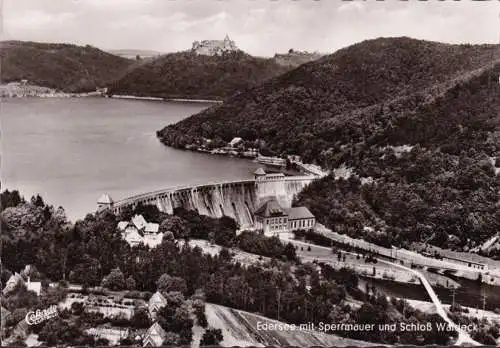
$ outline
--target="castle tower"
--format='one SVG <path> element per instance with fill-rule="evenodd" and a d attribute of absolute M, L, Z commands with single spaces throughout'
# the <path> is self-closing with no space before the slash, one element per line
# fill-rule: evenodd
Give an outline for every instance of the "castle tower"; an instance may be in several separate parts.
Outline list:
<path fill-rule="evenodd" d="M 256 181 L 258 181 L 262 179 L 266 176 L 266 174 L 263 168 L 258 168 L 254 173 L 254 177 Z"/>
<path fill-rule="evenodd" d="M 99 212 L 108 209 L 112 209 L 113 207 L 114 202 L 112 198 L 107 194 L 104 194 L 98 199 L 97 204 L 97 211 Z"/>

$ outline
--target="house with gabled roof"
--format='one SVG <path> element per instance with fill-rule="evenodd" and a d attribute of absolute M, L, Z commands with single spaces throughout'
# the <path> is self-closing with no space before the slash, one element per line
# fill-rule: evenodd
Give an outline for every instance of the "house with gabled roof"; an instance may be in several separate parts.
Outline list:
<path fill-rule="evenodd" d="M 118 223 L 117 228 L 122 234 L 122 236 L 131 246 L 135 246 L 141 243 L 153 248 L 160 244 L 164 234 L 159 232 L 159 224 L 155 223 L 147 222 L 142 215 L 136 215 L 129 221 L 122 221 Z"/>
<path fill-rule="evenodd" d="M 147 331 L 147 332 L 143 340 L 143 347 L 157 347 L 162 346 L 163 343 L 166 337 L 166 333 L 164 329 L 157 323 L 159 322 L 155 322 Z"/>
<path fill-rule="evenodd" d="M 148 303 L 148 306 L 149 312 L 152 318 L 155 318 L 157 313 L 159 310 L 167 305 L 167 301 L 165 297 L 159 292 L 157 290 L 157 292 L 153 294 Z"/>
<path fill-rule="evenodd" d="M 25 284 L 24 280 L 20 274 L 16 272 L 9 278 L 2 292 L 5 295 L 11 292 L 15 289 L 18 284 Z"/>

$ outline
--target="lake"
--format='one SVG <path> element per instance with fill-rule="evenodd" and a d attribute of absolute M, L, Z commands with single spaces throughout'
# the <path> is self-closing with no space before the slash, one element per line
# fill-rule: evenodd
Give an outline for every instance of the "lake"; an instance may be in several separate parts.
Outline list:
<path fill-rule="evenodd" d="M 164 146 L 156 137 L 156 131 L 169 124 L 177 122 L 210 106 L 210 104 L 127 100 L 99 98 L 81 98 L 53 99 L 32 98 L 28 99 L 9 99 L 2 101 L 0 122 L 1 130 L 1 169 L 2 189 L 19 189 L 26 199 L 39 192 L 46 202 L 55 206 L 63 206 L 71 220 L 84 217 L 87 213 L 95 211 L 97 200 L 102 193 L 109 193 L 115 201 L 132 195 L 179 185 L 253 178 L 253 171 L 259 167 L 257 163 L 247 160 L 178 150 Z"/>

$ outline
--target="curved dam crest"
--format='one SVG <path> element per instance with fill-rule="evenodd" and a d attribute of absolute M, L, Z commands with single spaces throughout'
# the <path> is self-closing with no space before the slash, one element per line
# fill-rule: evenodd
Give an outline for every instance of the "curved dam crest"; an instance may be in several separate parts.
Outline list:
<path fill-rule="evenodd" d="M 126 208 L 135 208 L 138 204 L 149 205 L 156 205 L 159 210 L 166 213 L 172 214 L 175 208 L 182 208 L 196 211 L 200 214 L 218 218 L 225 216 L 233 218 L 239 225 L 241 229 L 253 227 L 253 213 L 268 197 L 275 197 L 283 208 L 290 208 L 294 197 L 313 181 L 319 178 L 315 176 L 292 176 L 279 178 L 260 178 L 253 180 L 233 181 L 193 186 L 175 187 L 142 194 L 118 201 L 113 204 L 112 209 L 115 214 L 119 214 Z"/>

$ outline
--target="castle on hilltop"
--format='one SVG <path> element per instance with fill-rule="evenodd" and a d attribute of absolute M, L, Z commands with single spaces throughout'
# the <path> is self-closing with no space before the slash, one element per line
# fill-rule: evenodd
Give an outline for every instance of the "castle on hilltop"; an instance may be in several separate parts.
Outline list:
<path fill-rule="evenodd" d="M 223 40 L 212 40 L 194 41 L 192 47 L 192 52 L 202 55 L 210 55 L 208 56 L 220 55 L 225 52 L 235 51 L 239 50 L 235 43 L 227 35 Z"/>

